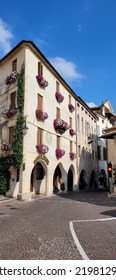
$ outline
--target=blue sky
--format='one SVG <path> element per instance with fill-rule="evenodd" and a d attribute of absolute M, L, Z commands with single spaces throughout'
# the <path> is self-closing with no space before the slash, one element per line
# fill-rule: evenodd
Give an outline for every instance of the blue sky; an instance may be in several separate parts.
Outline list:
<path fill-rule="evenodd" d="M 32 40 L 50 61 L 74 91 L 78 95 L 87 103 L 94 103 L 95 105 L 99 105 L 104 101 L 108 100 L 110 101 L 115 113 L 116 113 L 116 34 L 116 0 L 60 0 L 56 1 L 50 0 L 46 0 L 42 1 L 38 0 L 29 1 L 25 0 L 17 2 L 16 0 L 8 0 L 6 5 L 6 1 L 2 1 L 0 5 L 0 59 L 21 40 Z"/>

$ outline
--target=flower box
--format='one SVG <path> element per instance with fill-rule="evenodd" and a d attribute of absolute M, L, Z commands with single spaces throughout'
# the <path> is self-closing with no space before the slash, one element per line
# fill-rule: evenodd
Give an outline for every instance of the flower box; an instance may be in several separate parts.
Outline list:
<path fill-rule="evenodd" d="M 36 78 L 40 86 L 44 88 L 48 86 L 48 82 L 44 79 L 42 75 L 38 74 L 40 75 L 36 75 Z"/>
<path fill-rule="evenodd" d="M 70 128 L 69 131 L 71 136 L 77 135 L 76 134 L 76 133 L 74 129 Z"/>
<path fill-rule="evenodd" d="M 48 114 L 45 112 L 40 111 L 42 110 L 36 109 L 36 113 L 35 111 L 37 119 L 44 121 L 44 120 L 48 118 Z"/>
<path fill-rule="evenodd" d="M 64 150 L 60 149 L 56 149 L 56 155 L 57 159 L 62 158 L 60 157 L 64 156 L 65 152 Z"/>
<path fill-rule="evenodd" d="M 55 130 L 62 134 L 63 133 L 68 129 L 69 129 L 69 125 L 67 124 L 68 123 L 61 119 L 55 119 L 54 122 L 54 126 Z"/>
<path fill-rule="evenodd" d="M 75 154 L 77 153 L 71 152 L 69 154 L 71 160 L 72 160 L 76 159 L 77 155 Z"/>
<path fill-rule="evenodd" d="M 40 145 L 36 145 L 37 150 L 43 154 L 46 154 L 49 150 L 48 146 L 47 146 L 43 144 L 38 144 Z"/>
<path fill-rule="evenodd" d="M 6 110 L 3 112 L 3 117 L 6 119 L 11 117 L 15 115 L 17 111 L 17 109 L 15 108 L 11 108 Z"/>
<path fill-rule="evenodd" d="M 9 85 L 15 82 L 16 82 L 17 74 L 17 72 L 15 71 L 13 72 L 11 72 L 11 74 L 7 76 L 6 80 L 5 81 L 6 84 Z"/>
<path fill-rule="evenodd" d="M 64 100 L 64 96 L 59 92 L 56 92 L 55 95 L 58 102 L 60 103 Z"/>
<path fill-rule="evenodd" d="M 11 146 L 9 142 L 8 144 L 2 144 L 1 148 L 2 152 L 6 152 L 10 150 L 11 150 Z"/>
<path fill-rule="evenodd" d="M 68 107 L 71 113 L 72 112 L 76 109 L 75 108 L 72 104 L 69 104 Z"/>

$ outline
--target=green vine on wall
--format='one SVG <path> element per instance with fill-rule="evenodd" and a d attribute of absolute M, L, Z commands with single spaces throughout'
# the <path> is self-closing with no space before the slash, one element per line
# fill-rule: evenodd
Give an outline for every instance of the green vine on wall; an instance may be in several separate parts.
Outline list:
<path fill-rule="evenodd" d="M 17 108 L 18 110 L 16 122 L 14 129 L 14 134 L 13 138 L 12 149 L 13 153 L 11 155 L 3 156 L 0 157 L 0 194 L 5 194 L 7 190 L 8 192 L 9 187 L 10 175 L 9 169 L 12 165 L 14 168 L 18 168 L 22 162 L 23 160 L 23 125 L 25 121 L 25 118 L 23 114 L 24 104 L 24 63 L 21 68 L 20 74 L 19 72 L 17 75 L 17 85 L 18 89 L 17 92 Z"/>

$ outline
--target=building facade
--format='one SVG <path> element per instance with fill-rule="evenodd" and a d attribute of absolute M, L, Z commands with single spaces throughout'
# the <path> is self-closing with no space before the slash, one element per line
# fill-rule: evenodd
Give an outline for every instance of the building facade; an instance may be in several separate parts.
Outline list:
<path fill-rule="evenodd" d="M 99 188 L 107 188 L 108 186 L 108 174 L 107 165 L 109 160 L 108 151 L 108 140 L 104 138 L 101 138 L 101 134 L 102 135 L 104 130 L 109 129 L 113 126 L 112 125 L 111 120 L 114 115 L 112 107 L 109 101 L 106 101 L 101 103 L 101 105 L 97 107 L 97 106 L 93 108 L 92 109 L 97 116 L 98 117 L 97 122 L 97 129 L 98 147 L 98 156 L 99 174 Z"/>
<path fill-rule="evenodd" d="M 10 174 L 10 188 L 7 194 L 9 196 L 18 197 L 18 199 L 29 199 L 35 194 L 51 195 L 57 192 L 61 189 L 65 192 L 69 191 L 87 189 L 97 187 L 98 182 L 97 177 L 98 172 L 96 126 L 97 117 L 81 98 L 76 95 L 69 86 L 32 41 L 22 41 L 4 57 L 0 60 L 0 140 L 1 146 L 0 155 L 2 160 L 9 156 L 12 156 L 12 163 L 8 171 Z M 22 146 L 22 162 L 20 152 Z M 20 161 L 16 164 L 18 157 Z M 23 129 L 27 128 L 26 133 Z"/>

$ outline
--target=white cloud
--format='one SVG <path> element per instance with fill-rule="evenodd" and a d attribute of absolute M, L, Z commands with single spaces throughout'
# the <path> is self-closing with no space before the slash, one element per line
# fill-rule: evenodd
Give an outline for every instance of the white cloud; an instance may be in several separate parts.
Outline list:
<path fill-rule="evenodd" d="M 0 54 L 3 55 L 10 51 L 11 49 L 11 40 L 13 37 L 13 35 L 10 29 L 10 28 L 7 23 L 5 23 L 0 17 Z"/>
<path fill-rule="evenodd" d="M 61 57 L 56 57 L 54 58 L 50 58 L 49 60 L 54 67 L 59 73 L 63 78 L 70 82 L 80 82 L 80 81 L 84 76 L 78 72 L 77 73 L 76 66 L 72 61 L 69 61 Z"/>
<path fill-rule="evenodd" d="M 97 107 L 97 105 L 93 102 L 88 103 L 87 104 L 90 108 L 94 107 Z"/>

